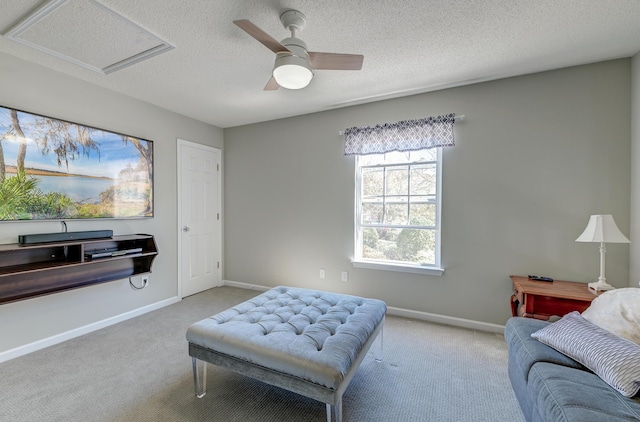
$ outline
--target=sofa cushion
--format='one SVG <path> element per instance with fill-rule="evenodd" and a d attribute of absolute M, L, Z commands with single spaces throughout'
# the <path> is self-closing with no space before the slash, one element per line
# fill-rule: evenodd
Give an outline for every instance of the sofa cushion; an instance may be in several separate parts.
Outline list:
<path fill-rule="evenodd" d="M 510 364 L 515 365 L 516 372 L 527 382 L 530 369 L 536 362 L 547 362 L 574 368 L 579 369 L 584 369 L 584 366 L 552 348 L 531 337 L 531 334 L 545 327 L 549 326 L 550 323 L 540 320 L 518 317 L 512 317 L 507 322 L 505 329 L 505 339 L 508 345 L 509 350 Z"/>
<path fill-rule="evenodd" d="M 579 312 L 575 311 L 566 315 L 560 320 L 545 327 L 531 335 L 531 336 L 563 353 L 581 363 L 594 372 L 610 385 L 626 397 L 630 397 L 636 394 L 640 389 L 640 346 L 628 340 L 622 338 L 593 324 L 582 317 Z"/>
<path fill-rule="evenodd" d="M 636 288 L 622 288 L 605 292 L 593 300 L 590 306 L 582 314 L 583 317 L 592 323 L 602 328 L 614 333 L 635 343 L 640 345 L 640 289 Z"/>
<path fill-rule="evenodd" d="M 535 404 L 531 421 L 541 421 L 618 422 L 640 420 L 640 403 L 623 397 L 593 373 L 585 371 L 580 371 L 563 366 L 542 362 L 536 364 L 531 368 L 527 388 L 528 394 Z"/>

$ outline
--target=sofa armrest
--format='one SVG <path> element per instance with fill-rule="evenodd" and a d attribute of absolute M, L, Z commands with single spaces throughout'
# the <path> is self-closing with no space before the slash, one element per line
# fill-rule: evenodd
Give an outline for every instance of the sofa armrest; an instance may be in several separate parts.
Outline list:
<path fill-rule="evenodd" d="M 563 354 L 531 337 L 531 334 L 547 326 L 550 322 L 533 319 L 520 317 L 512 317 L 507 322 L 505 329 L 505 337 L 509 350 L 510 365 L 515 365 L 516 372 L 526 381 L 528 380 L 529 372 L 533 365 L 538 362 L 546 362 L 583 370 L 587 370 L 584 366 Z"/>

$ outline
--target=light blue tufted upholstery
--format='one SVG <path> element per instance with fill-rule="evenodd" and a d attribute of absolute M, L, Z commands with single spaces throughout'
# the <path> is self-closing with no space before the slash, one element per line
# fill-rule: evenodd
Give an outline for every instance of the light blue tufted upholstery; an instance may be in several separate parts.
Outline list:
<path fill-rule="evenodd" d="M 337 389 L 378 325 L 383 320 L 387 307 L 383 301 L 325 292 L 280 286 L 272 289 L 254 298 L 193 325 L 186 331 L 189 343 L 235 357 L 257 365 L 287 374 L 333 389 Z"/>

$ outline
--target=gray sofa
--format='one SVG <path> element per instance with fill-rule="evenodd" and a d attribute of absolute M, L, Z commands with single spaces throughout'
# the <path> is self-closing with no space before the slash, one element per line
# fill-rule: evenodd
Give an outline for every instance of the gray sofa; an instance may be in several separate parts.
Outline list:
<path fill-rule="evenodd" d="M 612 388 L 599 377 L 577 362 L 548 346 L 531 337 L 531 334 L 546 326 L 549 322 L 526 318 L 514 317 L 508 320 L 505 329 L 505 337 L 509 351 L 508 372 L 512 386 L 525 418 L 529 422 L 557 421 L 602 422 L 640 421 L 640 401 L 639 397 L 627 398 Z"/>

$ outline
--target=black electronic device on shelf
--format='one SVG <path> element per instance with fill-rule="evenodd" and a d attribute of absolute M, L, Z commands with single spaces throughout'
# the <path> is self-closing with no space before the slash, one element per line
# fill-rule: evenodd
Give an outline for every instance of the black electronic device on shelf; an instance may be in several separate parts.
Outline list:
<path fill-rule="evenodd" d="M 18 243 L 23 245 L 26 244 L 32 244 L 69 241 L 78 240 L 86 240 L 95 239 L 110 238 L 114 235 L 112 230 L 96 230 L 92 231 L 85 231 L 67 232 L 51 233 L 37 234 L 19 235 L 18 239 Z"/>
<path fill-rule="evenodd" d="M 125 249 L 110 248 L 102 250 L 94 251 L 91 253 L 85 254 L 85 259 L 98 259 L 102 258 L 122 256 L 140 253 L 144 250 L 140 247 L 135 248 Z"/>

